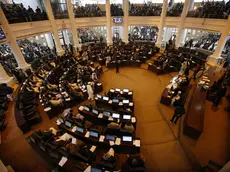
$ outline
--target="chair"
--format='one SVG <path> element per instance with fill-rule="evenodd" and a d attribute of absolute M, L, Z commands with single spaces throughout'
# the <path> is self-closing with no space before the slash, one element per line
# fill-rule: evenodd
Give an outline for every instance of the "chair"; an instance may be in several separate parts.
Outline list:
<path fill-rule="evenodd" d="M 114 161 L 113 162 L 107 161 L 106 161 L 102 158 L 100 162 L 100 166 L 101 166 L 110 170 L 111 170 L 115 169 L 117 162 L 117 156 L 114 156 Z"/>

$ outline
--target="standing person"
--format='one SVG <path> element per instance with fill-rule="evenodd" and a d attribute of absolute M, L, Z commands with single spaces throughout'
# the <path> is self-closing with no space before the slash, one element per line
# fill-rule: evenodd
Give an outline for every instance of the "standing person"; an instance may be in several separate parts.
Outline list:
<path fill-rule="evenodd" d="M 185 109 L 183 105 L 178 105 L 180 106 L 176 106 L 175 109 L 174 114 L 171 119 L 170 122 L 170 123 L 174 122 L 175 125 L 177 122 L 184 113 L 185 115 Z"/>
<path fill-rule="evenodd" d="M 181 66 L 179 73 L 180 77 L 181 76 L 185 74 L 185 71 L 187 67 L 187 63 L 188 62 L 184 61 Z"/>
<path fill-rule="evenodd" d="M 199 65 L 198 63 L 197 66 L 195 70 L 194 71 L 193 75 L 193 79 L 196 79 L 196 76 L 199 71 L 200 71 L 201 67 L 200 63 Z"/>
<path fill-rule="evenodd" d="M 94 93 L 90 82 L 88 82 L 87 87 L 88 99 L 90 100 L 94 100 Z"/>
<path fill-rule="evenodd" d="M 72 44 L 70 43 L 69 42 L 69 47 L 70 51 L 72 54 L 72 56 L 74 52 L 73 48 L 74 49 Z"/>
<path fill-rule="evenodd" d="M 217 95 L 216 99 L 213 104 L 213 106 L 219 107 L 218 106 L 222 98 L 223 97 L 224 97 L 227 91 L 227 89 L 226 84 L 224 84 L 220 87 L 219 88 L 217 92 Z"/>
<path fill-rule="evenodd" d="M 120 63 L 120 61 L 118 60 L 116 60 L 116 73 L 119 73 Z"/>

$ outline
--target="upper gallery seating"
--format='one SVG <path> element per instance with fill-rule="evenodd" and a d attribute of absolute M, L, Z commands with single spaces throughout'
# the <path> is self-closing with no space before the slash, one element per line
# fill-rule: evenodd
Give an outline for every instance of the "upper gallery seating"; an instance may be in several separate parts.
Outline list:
<path fill-rule="evenodd" d="M 227 19 L 230 13 L 230 2 L 229 0 L 226 4 L 225 1 L 203 1 L 202 3 L 201 1 L 201 6 L 194 10 L 189 11 L 187 15 L 187 17 L 207 18 L 214 18 L 223 19 Z"/>
<path fill-rule="evenodd" d="M 87 4 L 84 6 L 78 6 L 74 9 L 75 17 L 75 18 L 84 17 L 100 17 L 105 16 L 105 12 L 100 9 L 96 4 Z"/>
<path fill-rule="evenodd" d="M 124 16 L 124 14 L 123 10 L 119 5 L 115 4 L 111 4 L 110 8 L 111 10 L 111 16 Z"/>
<path fill-rule="evenodd" d="M 144 5 L 140 6 L 141 5 L 131 4 L 131 6 L 129 11 L 129 15 L 132 16 L 160 16 L 161 14 L 162 8 L 162 4 L 156 4 L 150 3 L 146 4 L 146 2 Z"/>
<path fill-rule="evenodd" d="M 181 15 L 183 8 L 184 4 L 181 2 L 182 3 L 177 3 L 173 4 L 173 6 L 169 8 L 168 7 L 167 16 L 175 17 L 179 17 Z"/>
<path fill-rule="evenodd" d="M 1 1 L 1 6 L 5 15 L 7 19 L 10 24 L 12 23 L 29 22 L 35 21 L 48 20 L 46 12 L 38 7 L 35 10 L 35 12 L 29 5 L 27 10 L 22 3 L 20 4 L 15 4 L 13 1 L 13 4 L 5 4 L 2 2 Z"/>

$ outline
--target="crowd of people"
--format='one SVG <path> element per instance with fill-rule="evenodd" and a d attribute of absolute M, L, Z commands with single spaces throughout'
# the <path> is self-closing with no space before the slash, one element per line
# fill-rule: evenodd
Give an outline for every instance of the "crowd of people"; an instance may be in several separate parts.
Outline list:
<path fill-rule="evenodd" d="M 124 16 L 124 13 L 122 7 L 116 4 L 111 4 L 110 8 L 111 10 L 111 16 Z"/>
<path fill-rule="evenodd" d="M 140 6 L 141 5 L 131 4 L 130 6 L 129 15 L 132 16 L 160 16 L 161 14 L 162 8 L 162 4 L 156 4 L 150 3 L 146 4 L 146 2 L 144 5 Z"/>
<path fill-rule="evenodd" d="M 147 60 L 147 56 L 150 56 L 156 53 L 156 48 L 154 43 L 150 43 L 148 42 L 144 43 L 130 42 L 126 45 L 124 43 L 120 42 L 114 42 L 114 45 L 109 47 L 110 46 L 106 46 L 106 44 L 96 44 L 82 47 L 83 54 L 82 52 L 83 59 L 84 58 L 89 59 L 93 61 L 97 61 L 101 64 L 105 64 L 107 67 L 110 62 L 114 62 L 118 63 L 123 61 L 124 60 L 134 60 L 132 61 L 139 60 L 137 61 Z"/>
<path fill-rule="evenodd" d="M 167 15 L 168 16 L 177 17 L 181 15 L 183 8 L 184 4 L 182 2 L 180 3 L 176 3 L 171 6 L 173 7 L 168 8 Z"/>
<path fill-rule="evenodd" d="M 94 42 L 96 43 L 98 41 L 103 42 L 105 40 L 103 36 L 101 35 L 102 36 L 98 37 L 95 31 L 89 28 L 85 28 L 83 29 L 77 29 L 78 31 L 78 35 L 80 39 L 80 43 L 84 44 L 85 43 Z"/>
<path fill-rule="evenodd" d="M 18 66 L 17 62 L 13 54 L 9 45 L 7 44 L 0 44 L 0 62 L 8 75 L 11 76 L 13 76 L 16 70 L 16 69 Z"/>
<path fill-rule="evenodd" d="M 201 36 L 203 37 L 195 38 L 196 39 L 191 39 L 185 42 L 184 47 L 188 47 L 189 48 L 194 47 L 201 48 L 207 50 L 214 51 L 220 37 L 220 35 L 215 33 L 208 33 L 203 35 Z"/>
<path fill-rule="evenodd" d="M 40 9 L 37 5 L 37 7 L 35 10 L 28 6 L 28 9 L 25 8 L 22 3 L 20 4 L 15 4 L 13 1 L 13 4 L 4 4 L 2 1 L 1 3 L 1 7 L 9 23 L 10 23 L 29 22 L 34 21 L 48 20 L 47 15 L 45 11 Z"/>
<path fill-rule="evenodd" d="M 157 40 L 158 27 L 149 26 L 146 26 L 142 27 L 134 27 L 131 31 L 128 36 L 128 40 L 131 41 L 139 41 L 137 40 L 144 41 L 151 41 L 156 42 Z"/>
<path fill-rule="evenodd" d="M 76 18 L 85 17 L 100 17 L 105 16 L 105 11 L 103 11 L 95 4 L 87 4 L 84 6 L 79 6 L 74 9 L 75 16 Z"/>
<path fill-rule="evenodd" d="M 55 52 L 56 54 L 55 49 L 51 50 L 48 46 L 45 46 L 39 43 L 29 41 L 28 39 L 22 39 L 24 40 L 19 40 L 17 41 L 19 46 L 20 47 L 23 54 L 25 58 L 26 62 L 31 64 L 35 63 L 34 65 L 40 64 L 54 58 Z"/>
<path fill-rule="evenodd" d="M 207 18 L 212 18 L 227 19 L 230 13 L 230 1 L 227 2 L 223 1 L 202 1 L 201 6 L 194 10 L 188 12 L 187 17 Z"/>

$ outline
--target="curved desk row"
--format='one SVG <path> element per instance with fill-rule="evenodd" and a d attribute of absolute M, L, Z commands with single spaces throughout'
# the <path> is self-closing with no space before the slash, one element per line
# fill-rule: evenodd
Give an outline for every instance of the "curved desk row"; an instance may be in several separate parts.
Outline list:
<path fill-rule="evenodd" d="M 99 107 L 107 106 L 113 108 L 113 109 L 122 108 L 129 108 L 133 113 L 134 111 L 134 103 L 132 101 L 126 100 L 112 99 L 112 100 L 105 96 L 102 97 L 101 95 L 97 94 L 97 96 L 95 98 L 96 105 Z"/>
<path fill-rule="evenodd" d="M 135 138 L 134 140 L 132 137 L 133 136 L 123 136 L 123 138 L 115 137 L 115 140 L 108 140 L 107 141 L 106 136 L 97 134 L 97 137 L 94 136 L 95 132 L 91 131 L 83 131 L 78 130 L 78 127 L 74 127 L 76 126 L 70 128 L 68 127 L 64 124 L 59 121 L 59 118 L 57 121 L 57 124 L 59 128 L 64 130 L 71 135 L 84 142 L 88 144 L 91 144 L 96 145 L 102 148 L 108 148 L 113 147 L 115 151 L 115 152 L 119 153 L 130 154 L 135 154 L 140 153 L 140 139 Z"/>
<path fill-rule="evenodd" d="M 110 99 L 112 99 L 118 96 L 123 97 L 130 100 L 133 100 L 133 91 L 131 91 L 128 89 L 123 89 L 123 90 L 119 88 L 112 88 L 108 91 L 108 95 Z"/>
<path fill-rule="evenodd" d="M 127 115 L 123 114 L 123 115 L 117 113 L 113 113 L 109 111 L 105 110 L 104 111 L 100 111 L 93 109 L 92 108 L 92 112 L 87 106 L 81 106 L 78 108 L 78 112 L 85 117 L 85 119 L 95 124 L 101 125 L 105 126 L 112 122 L 121 123 L 129 123 L 129 122 L 133 124 L 134 128 L 136 128 L 136 118 L 135 116 Z"/>

